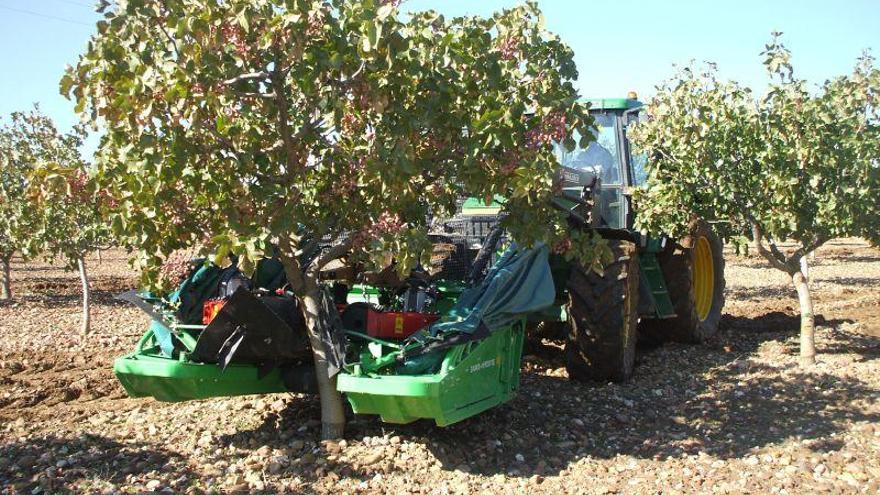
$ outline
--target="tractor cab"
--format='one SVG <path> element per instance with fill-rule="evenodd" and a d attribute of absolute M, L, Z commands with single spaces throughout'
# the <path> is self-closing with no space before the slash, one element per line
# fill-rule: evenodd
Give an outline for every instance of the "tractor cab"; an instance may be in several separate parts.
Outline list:
<path fill-rule="evenodd" d="M 560 164 L 567 196 L 580 195 L 584 187 L 589 188 L 593 204 L 591 223 L 595 227 L 618 229 L 631 229 L 633 222 L 632 210 L 629 199 L 629 188 L 643 184 L 646 178 L 644 155 L 633 155 L 626 134 L 627 127 L 636 121 L 642 105 L 632 93 L 630 98 L 584 100 L 590 104 L 590 113 L 595 120 L 594 139 L 586 148 L 577 147 L 569 152 L 561 144 L 556 146 L 556 153 Z M 579 142 L 577 134 L 574 141 Z"/>

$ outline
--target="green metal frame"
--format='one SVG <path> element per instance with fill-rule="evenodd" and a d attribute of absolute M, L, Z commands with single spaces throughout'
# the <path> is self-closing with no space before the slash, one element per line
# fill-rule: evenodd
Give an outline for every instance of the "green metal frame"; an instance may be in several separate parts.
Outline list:
<path fill-rule="evenodd" d="M 223 371 L 215 364 L 196 363 L 189 360 L 187 352 L 182 352 L 177 359 L 164 356 L 155 341 L 152 330 L 148 330 L 140 340 L 134 352 L 116 359 L 114 363 L 114 372 L 130 397 L 142 397 L 151 396 L 160 401 L 175 402 L 223 396 L 275 393 L 287 391 L 279 372 L 276 368 L 266 376 L 259 379 L 257 366 L 231 364 Z"/>
<path fill-rule="evenodd" d="M 395 373 L 384 374 L 356 369 L 341 373 L 337 380 L 337 389 L 345 394 L 355 413 L 379 415 L 382 421 L 401 424 L 423 419 L 431 419 L 439 426 L 446 426 L 473 416 L 507 401 L 514 397 L 519 388 L 520 363 L 524 333 L 524 321 L 519 321 L 508 327 L 497 330 L 485 339 L 461 344 L 445 351 L 439 370 L 435 373 L 410 375 Z"/>

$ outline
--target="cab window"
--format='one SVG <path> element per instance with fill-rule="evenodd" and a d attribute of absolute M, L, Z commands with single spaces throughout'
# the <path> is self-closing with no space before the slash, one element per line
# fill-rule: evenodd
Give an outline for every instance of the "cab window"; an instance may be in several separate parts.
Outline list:
<path fill-rule="evenodd" d="M 566 167 L 595 171 L 600 178 L 603 185 L 621 185 L 621 180 L 618 142 L 615 127 L 616 116 L 612 114 L 594 114 L 595 124 L 593 131 L 594 139 L 587 148 L 576 147 L 573 151 L 569 152 L 560 144 L 556 144 L 556 152 L 559 163 Z M 580 136 L 575 134 L 574 139 L 579 142 Z"/>

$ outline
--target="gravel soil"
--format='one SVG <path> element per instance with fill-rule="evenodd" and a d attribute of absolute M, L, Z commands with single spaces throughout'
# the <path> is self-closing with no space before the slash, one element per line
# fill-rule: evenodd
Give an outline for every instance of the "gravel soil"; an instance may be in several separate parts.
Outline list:
<path fill-rule="evenodd" d="M 841 239 L 824 246 L 812 262 L 812 283 L 817 316 L 818 365 L 808 369 L 797 366 L 797 300 L 785 276 L 754 257 L 727 256 L 727 303 L 719 337 L 704 346 L 667 345 L 639 351 L 635 376 L 626 384 L 580 384 L 568 380 L 558 344 L 546 341 L 523 358 L 522 389 L 516 400 L 446 429 L 425 421 L 403 426 L 384 424 L 372 417 L 352 417 L 344 441 L 319 442 L 319 406 L 315 397 L 285 395 L 233 398 L 174 404 L 127 398 L 111 373 L 112 359 L 132 348 L 148 321 L 135 309 L 112 299 L 113 295 L 137 284 L 123 252 L 105 253 L 101 262 L 90 260 L 95 292 L 94 330 L 84 345 L 78 333 L 79 291 L 76 275 L 40 262 L 13 264 L 14 302 L 0 302 L 0 493 L 411 493 L 439 494 L 456 493 L 879 493 L 880 482 L 880 252 L 857 239 Z"/>

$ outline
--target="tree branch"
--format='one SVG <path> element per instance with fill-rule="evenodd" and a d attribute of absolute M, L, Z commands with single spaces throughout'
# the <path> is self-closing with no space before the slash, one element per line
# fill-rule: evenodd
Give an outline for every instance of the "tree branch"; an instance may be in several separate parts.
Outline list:
<path fill-rule="evenodd" d="M 274 99 L 277 105 L 278 117 L 279 133 L 283 142 L 286 157 L 285 164 L 289 175 L 295 168 L 295 156 L 297 155 L 293 140 L 290 131 L 288 119 L 288 103 L 283 90 L 284 76 L 280 68 L 280 57 L 276 49 L 276 57 L 275 67 L 270 75 L 270 79 L 274 88 Z"/>
<path fill-rule="evenodd" d="M 311 273 L 316 273 L 330 262 L 334 260 L 338 259 L 348 253 L 352 249 L 354 239 L 350 237 L 340 243 L 333 246 L 325 253 L 319 257 L 316 261 L 312 263 L 308 270 Z"/>
<path fill-rule="evenodd" d="M 251 92 L 240 92 L 236 91 L 236 94 L 243 97 L 253 97 L 267 99 L 275 99 L 278 95 L 274 92 L 269 93 Z"/>
<path fill-rule="evenodd" d="M 158 26 L 170 43 L 175 53 L 178 61 L 181 57 L 179 50 L 175 40 L 173 39 L 165 28 L 162 19 L 157 17 L 156 19 Z M 169 10 L 164 0 L 161 3 L 165 11 L 168 12 Z"/>
<path fill-rule="evenodd" d="M 283 235 L 279 241 L 279 247 L 281 251 L 281 260 L 285 269 L 285 273 L 294 292 L 301 295 L 305 289 L 305 282 L 301 265 L 293 247 L 290 236 Z"/>
<path fill-rule="evenodd" d="M 756 249 L 762 256 L 768 260 L 773 267 L 790 274 L 789 267 L 784 262 L 784 258 L 781 260 L 772 252 L 765 247 L 763 243 L 763 233 L 757 222 L 752 219 L 750 221 L 754 245 Z M 772 249 L 778 253 L 778 249 L 775 248 L 775 245 L 771 244 Z"/>
<path fill-rule="evenodd" d="M 270 78 L 270 73 L 263 71 L 259 71 L 255 72 L 245 73 L 229 79 L 223 81 L 223 85 L 232 85 L 242 81 L 259 80 L 266 80 Z"/>

